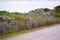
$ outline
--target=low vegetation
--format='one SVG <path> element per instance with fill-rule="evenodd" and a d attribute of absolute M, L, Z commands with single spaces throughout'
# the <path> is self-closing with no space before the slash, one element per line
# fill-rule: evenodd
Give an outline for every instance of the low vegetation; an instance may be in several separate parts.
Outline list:
<path fill-rule="evenodd" d="M 43 9 L 38 9 L 28 12 L 30 13 L 25 13 L 15 12 L 1 11 L 0 12 L 0 38 L 5 38 L 11 36 L 18 35 L 16 34 L 21 34 L 27 32 L 28 32 L 32 29 L 46 26 L 47 25 L 55 24 L 60 23 L 60 6 L 56 6 L 53 10 L 47 8 Z M 26 30 L 26 31 L 25 32 L 25 30 Z"/>

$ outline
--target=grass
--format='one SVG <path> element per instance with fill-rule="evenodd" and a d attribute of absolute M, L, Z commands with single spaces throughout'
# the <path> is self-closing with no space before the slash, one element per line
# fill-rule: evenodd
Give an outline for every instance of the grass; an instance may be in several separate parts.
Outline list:
<path fill-rule="evenodd" d="M 8 34 L 0 35 L 0 39 L 4 39 L 10 37 L 19 35 L 30 32 L 31 31 L 33 30 L 23 30 L 25 31 L 17 32 L 10 33 Z"/>
<path fill-rule="evenodd" d="M 14 32 L 9 34 L 1 35 L 0 34 L 0 39 L 5 39 L 6 38 L 15 36 L 27 33 L 39 30 L 49 27 L 51 27 L 55 25 L 56 25 L 58 24 L 54 24 L 52 25 L 51 25 L 40 27 L 32 29 L 26 30 L 19 32 Z"/>

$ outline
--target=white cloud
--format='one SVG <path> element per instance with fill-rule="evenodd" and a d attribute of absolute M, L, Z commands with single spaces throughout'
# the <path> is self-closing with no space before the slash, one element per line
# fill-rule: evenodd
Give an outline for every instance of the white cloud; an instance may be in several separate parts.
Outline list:
<path fill-rule="evenodd" d="M 28 4 L 30 2 L 26 1 L 10 1 L 10 3 L 17 4 Z"/>
<path fill-rule="evenodd" d="M 46 8 L 44 7 L 52 8 L 58 5 L 60 5 L 60 2 L 58 1 L 3 1 L 1 2 L 0 0 L 0 9 L 12 11 L 18 11 L 23 12 L 27 12 L 31 10 L 33 10 L 37 8 Z"/>

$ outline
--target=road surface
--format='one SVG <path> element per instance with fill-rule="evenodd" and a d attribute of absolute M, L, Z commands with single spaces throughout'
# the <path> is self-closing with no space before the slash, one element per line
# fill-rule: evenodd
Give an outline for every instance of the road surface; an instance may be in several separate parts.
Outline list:
<path fill-rule="evenodd" d="M 16 36 L 5 39 L 3 40 L 60 40 L 60 24 L 56 25 L 55 25 L 52 27 L 47 28 L 40 30 L 35 31 L 28 33 Z"/>

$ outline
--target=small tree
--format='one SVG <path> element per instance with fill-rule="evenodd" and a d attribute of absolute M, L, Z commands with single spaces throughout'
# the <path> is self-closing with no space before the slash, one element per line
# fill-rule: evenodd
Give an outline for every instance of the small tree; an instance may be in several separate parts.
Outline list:
<path fill-rule="evenodd" d="M 48 8 L 45 8 L 44 11 L 47 12 L 52 10 Z"/>
<path fill-rule="evenodd" d="M 57 12 L 55 13 L 60 13 L 60 4 L 59 6 L 57 6 L 53 9 Z"/>

